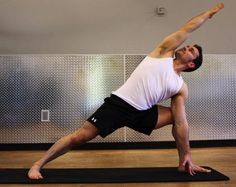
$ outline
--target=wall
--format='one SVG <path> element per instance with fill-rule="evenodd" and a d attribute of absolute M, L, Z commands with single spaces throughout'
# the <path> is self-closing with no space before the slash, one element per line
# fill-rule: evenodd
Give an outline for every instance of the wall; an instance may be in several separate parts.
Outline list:
<path fill-rule="evenodd" d="M 145 54 L 152 50 L 163 37 L 179 28 L 182 24 L 192 17 L 220 2 L 217 0 L 151 0 L 19 0 L 0 0 L 0 53 L 3 54 Z M 200 29 L 192 34 L 187 43 L 200 43 L 204 48 L 204 54 L 235 54 L 236 48 L 236 36 L 235 38 L 236 29 L 234 22 L 236 15 L 235 9 L 236 5 L 236 1 L 232 0 L 222 0 L 225 4 L 225 9 L 217 15 Z M 158 7 L 165 7 L 167 10 L 167 15 L 163 17 L 159 17 L 153 12 Z"/>
<path fill-rule="evenodd" d="M 9 55 L 0 55 L 0 103 L 1 107 L 0 112 L 0 143 L 50 143 L 54 142 L 59 138 L 78 129 L 89 116 L 103 103 L 103 99 L 108 96 L 122 84 L 141 61 L 145 55 Z M 190 135 L 190 140 L 216 140 L 235 139 L 236 135 L 236 107 L 235 103 L 236 83 L 236 55 L 205 55 L 203 67 L 197 71 L 192 73 L 183 73 L 183 77 L 188 84 L 189 90 L 189 98 L 186 107 L 187 114 L 191 130 Z M 143 135 L 128 128 L 123 128 L 110 135 L 105 140 L 99 137 L 94 140 L 96 142 L 126 142 L 149 141 L 168 141 L 173 140 L 171 133 L 171 126 L 154 131 L 151 136 Z M 50 110 L 49 122 L 41 122 L 41 110 Z M 169 101 L 161 104 L 169 105 Z"/>
<path fill-rule="evenodd" d="M 1 87 L 0 94 L 1 103 L 0 116 L 0 143 L 45 143 L 54 142 L 57 138 L 78 128 L 82 122 L 102 101 L 104 97 L 123 83 L 143 57 L 139 54 L 146 54 L 153 49 L 162 38 L 176 30 L 189 19 L 219 2 L 218 0 L 109 0 L 0 0 L 0 71 L 0 83 Z M 188 108 L 191 127 L 191 139 L 235 139 L 235 87 L 235 65 L 236 39 L 235 34 L 236 28 L 234 24 L 236 1 L 232 0 L 222 0 L 225 4 L 225 9 L 208 22 L 201 28 L 192 34 L 190 38 L 186 43 L 198 43 L 203 46 L 205 57 L 205 69 L 201 69 L 195 74 L 185 74 L 184 76 L 190 88 L 190 102 Z M 121 130 L 104 140 L 99 138 L 94 141 L 159 141 L 172 139 L 169 127 L 155 133 L 150 137 L 144 136 L 125 128 Z M 42 109 L 51 109 L 52 123 L 41 123 L 40 116 Z M 154 11 L 158 7 L 166 7 L 167 15 L 159 18 Z M 128 56 L 128 61 L 124 61 L 124 54 L 137 54 Z M 114 71 L 118 74 L 113 76 Z"/>

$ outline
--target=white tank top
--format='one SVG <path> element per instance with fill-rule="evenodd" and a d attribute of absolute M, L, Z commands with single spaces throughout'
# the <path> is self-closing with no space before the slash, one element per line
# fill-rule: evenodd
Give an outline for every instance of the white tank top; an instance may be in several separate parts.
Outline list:
<path fill-rule="evenodd" d="M 128 103 L 132 106 L 139 110 L 146 110 L 157 104 L 162 101 L 168 99 L 179 92 L 183 84 L 183 78 L 175 72 L 173 66 L 173 58 L 167 57 L 169 58 L 154 58 L 147 56 L 138 66 L 124 84 L 124 85 L 112 93 L 113 94 L 119 97 Z"/>

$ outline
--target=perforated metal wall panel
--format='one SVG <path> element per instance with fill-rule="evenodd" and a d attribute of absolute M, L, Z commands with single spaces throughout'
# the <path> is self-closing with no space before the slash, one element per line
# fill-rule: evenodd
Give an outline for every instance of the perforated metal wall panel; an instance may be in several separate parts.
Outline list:
<path fill-rule="evenodd" d="M 124 80 L 128 78 L 132 72 L 145 56 L 143 55 L 10 55 L 6 56 L 2 55 L 0 58 L 0 126 L 0 143 L 49 143 L 54 142 L 59 138 L 79 128 L 87 117 L 97 109 L 102 103 L 104 98 L 110 95 L 111 91 L 115 90 L 124 83 Z M 194 140 L 231 139 L 236 139 L 236 119 L 235 115 L 236 111 L 235 101 L 236 85 L 236 55 L 204 55 L 204 64 L 198 71 L 191 73 L 183 73 L 183 76 L 189 87 L 189 97 L 186 108 L 191 129 L 190 134 L 190 139 Z M 117 142 L 158 141 L 173 140 L 171 133 L 171 126 L 154 131 L 151 136 L 146 136 L 127 128 L 121 129 L 110 135 L 105 140 L 99 137 L 93 140 L 93 142 Z M 41 110 L 48 110 L 50 122 L 41 122 Z M 162 105 L 169 105 L 169 101 L 165 101 Z"/>
<path fill-rule="evenodd" d="M 190 137 L 194 140 L 204 140 L 235 139 L 236 137 L 236 72 L 236 55 L 204 55 L 204 62 L 202 66 L 198 71 L 191 73 L 185 73 L 184 76 L 189 88 L 189 99 L 187 105 L 188 116 L 191 129 Z"/>
<path fill-rule="evenodd" d="M 79 128 L 87 117 L 98 108 L 105 97 L 110 95 L 110 92 L 120 86 L 124 81 L 124 59 L 123 55 L 75 55 L 68 56 L 46 55 L 24 55 L 22 56 L 0 56 L 0 101 L 1 105 L 0 114 L 0 143 L 46 143 L 55 142 L 58 138 L 67 134 Z M 124 137 L 123 129 L 121 133 L 118 131 L 106 139 L 97 138 L 93 141 L 123 141 Z M 49 110 L 50 122 L 41 122 L 41 110 Z"/>

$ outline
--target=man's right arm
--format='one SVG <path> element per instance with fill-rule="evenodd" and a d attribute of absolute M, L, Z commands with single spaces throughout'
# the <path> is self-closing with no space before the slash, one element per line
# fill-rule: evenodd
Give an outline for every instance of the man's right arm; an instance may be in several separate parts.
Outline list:
<path fill-rule="evenodd" d="M 215 14 L 221 10 L 223 7 L 224 9 L 224 5 L 225 4 L 221 3 L 215 6 L 207 11 L 193 18 L 185 24 L 177 31 L 171 34 L 162 40 L 162 41 L 149 55 L 149 56 L 154 57 L 172 57 L 174 53 L 174 50 L 180 46 L 188 37 L 190 33 L 197 29 L 205 22 Z"/>
<path fill-rule="evenodd" d="M 186 118 L 185 107 L 185 102 L 187 98 L 188 94 L 188 89 L 186 84 L 184 83 L 181 89 L 178 94 L 173 97 L 172 96 L 171 104 L 171 108 L 174 120 L 174 122 L 172 130 L 173 135 L 175 139 L 179 155 L 179 168 L 178 166 L 179 171 L 185 171 L 192 175 L 196 174 L 198 172 L 210 172 L 210 170 L 204 168 L 194 164 L 191 159 L 190 151 L 189 136 L 189 128 L 188 123 Z"/>

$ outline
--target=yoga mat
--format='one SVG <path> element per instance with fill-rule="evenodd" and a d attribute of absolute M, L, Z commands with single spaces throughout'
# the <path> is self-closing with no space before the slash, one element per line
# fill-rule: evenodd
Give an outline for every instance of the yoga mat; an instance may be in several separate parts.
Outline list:
<path fill-rule="evenodd" d="M 209 173 L 197 173 L 196 175 L 192 176 L 186 173 L 182 173 L 178 172 L 176 167 L 155 167 L 151 168 L 99 168 L 77 169 L 73 168 L 67 169 L 42 169 L 42 173 L 45 179 L 37 180 L 32 180 L 28 179 L 27 175 L 28 169 L 0 169 L 0 183 L 3 184 L 41 184 L 72 183 L 131 183 L 136 183 L 143 182 L 141 183 L 156 182 L 177 182 L 208 181 L 229 180 L 228 177 L 213 169 L 209 167 L 205 167 L 213 171 Z"/>

